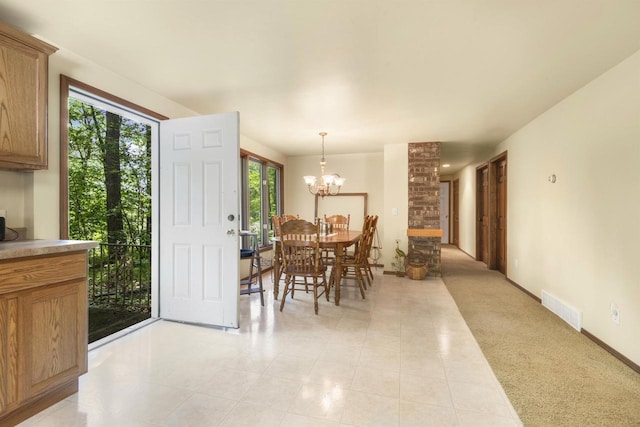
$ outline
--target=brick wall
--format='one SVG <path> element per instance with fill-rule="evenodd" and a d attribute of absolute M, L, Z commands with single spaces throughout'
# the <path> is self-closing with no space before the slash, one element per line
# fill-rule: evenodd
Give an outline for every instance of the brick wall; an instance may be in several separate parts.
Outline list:
<path fill-rule="evenodd" d="M 408 143 L 408 228 L 417 229 L 440 229 L 439 185 L 440 181 L 440 142 L 427 142 L 423 143 Z M 441 237 L 409 237 L 409 245 L 408 250 L 416 249 L 427 255 L 428 261 L 428 276 L 441 276 Z"/>

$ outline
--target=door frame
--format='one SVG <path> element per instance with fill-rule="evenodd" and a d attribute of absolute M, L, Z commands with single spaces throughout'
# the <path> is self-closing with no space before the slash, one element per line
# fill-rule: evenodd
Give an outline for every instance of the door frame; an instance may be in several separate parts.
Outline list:
<path fill-rule="evenodd" d="M 476 167 L 476 206 L 475 210 L 476 240 L 476 260 L 486 263 L 489 267 L 489 260 L 490 256 L 489 251 L 490 246 L 489 243 L 490 233 L 487 233 L 487 241 L 483 243 L 482 234 L 481 203 L 483 190 L 482 189 L 482 175 L 486 169 L 489 176 L 490 172 L 489 163 L 485 162 Z M 486 255 L 487 259 L 485 259 L 485 252 L 482 244 L 487 245 Z M 490 212 L 487 216 L 490 224 Z M 487 180 L 490 184 L 490 175 Z"/>
<path fill-rule="evenodd" d="M 450 216 L 453 218 L 452 231 L 452 244 L 459 248 L 460 247 L 459 238 L 459 199 L 459 178 L 457 178 L 452 181 L 452 190 L 451 205 L 452 207 Z"/>
<path fill-rule="evenodd" d="M 82 92 L 100 101 L 129 112 L 157 123 L 157 131 L 159 132 L 159 122 L 170 118 L 100 89 L 62 74 L 60 74 L 60 104 L 59 139 L 60 143 L 59 172 L 59 237 L 64 240 L 69 239 L 69 185 L 68 166 L 69 144 L 69 111 L 68 106 L 69 94 L 72 89 Z M 152 253 L 151 261 L 152 265 L 151 282 L 151 318 L 157 318 L 159 314 L 159 305 L 158 258 L 159 248 L 157 191 L 159 183 L 158 156 L 159 135 L 155 135 L 151 148 L 151 175 L 152 197 L 151 203 L 152 221 L 151 249 Z"/>
<path fill-rule="evenodd" d="M 498 270 L 497 254 L 498 248 L 498 244 L 504 245 L 505 260 L 503 273 L 507 276 L 507 220 L 507 193 L 505 190 L 504 213 L 504 219 L 505 237 L 503 242 L 498 241 L 499 200 L 498 199 L 498 168 L 501 161 L 507 161 L 509 152 L 505 151 L 493 157 L 487 162 L 480 164 L 476 169 L 476 259 L 486 263 L 488 268 L 494 270 Z M 481 177 L 485 168 L 488 172 L 488 177 L 489 207 L 488 220 L 487 259 L 482 259 L 481 237 L 480 208 L 480 199 L 482 191 L 481 184 Z M 507 166 L 507 177 L 510 169 Z"/>
<path fill-rule="evenodd" d="M 448 216 L 446 222 L 447 229 L 445 234 L 444 228 L 443 231 L 443 237 L 446 235 L 447 237 L 447 242 L 442 244 L 452 244 L 451 228 L 452 230 L 451 217 L 451 210 L 452 202 L 451 198 L 452 186 L 450 179 L 443 179 L 445 180 L 440 180 L 439 184 L 447 184 L 448 193 L 447 195 L 448 207 L 447 205 L 448 211 Z M 442 207 L 440 207 L 440 214 L 442 210 Z"/>
<path fill-rule="evenodd" d="M 504 210 L 503 214 L 504 220 L 504 241 L 500 241 L 498 234 L 498 230 L 500 202 L 498 198 L 498 188 L 499 184 L 498 179 L 498 170 L 500 162 L 507 161 L 508 157 L 507 150 L 490 159 L 489 164 L 489 175 L 490 183 L 489 187 L 490 197 L 490 227 L 489 232 L 490 236 L 489 241 L 489 261 L 488 265 L 490 269 L 498 270 L 498 256 L 499 244 L 504 247 L 505 260 L 504 261 L 504 274 L 507 275 L 507 223 L 506 219 L 507 215 L 507 193 L 505 190 Z M 507 162 L 507 177 L 509 170 Z M 508 185 L 508 180 L 505 185 Z"/>

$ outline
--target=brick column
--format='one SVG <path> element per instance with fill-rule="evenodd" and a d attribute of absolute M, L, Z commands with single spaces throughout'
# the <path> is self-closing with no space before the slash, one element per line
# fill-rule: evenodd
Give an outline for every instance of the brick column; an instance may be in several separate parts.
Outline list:
<path fill-rule="evenodd" d="M 440 229 L 440 220 L 439 191 L 440 177 L 439 173 L 440 165 L 440 142 L 427 142 L 423 143 L 408 143 L 408 229 Z M 441 237 L 409 237 L 409 245 L 408 250 L 415 248 L 428 256 L 428 276 L 441 276 Z"/>

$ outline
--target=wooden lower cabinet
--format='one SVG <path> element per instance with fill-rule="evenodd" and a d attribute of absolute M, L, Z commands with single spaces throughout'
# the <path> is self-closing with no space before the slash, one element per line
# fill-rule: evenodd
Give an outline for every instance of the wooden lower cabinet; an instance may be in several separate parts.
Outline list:
<path fill-rule="evenodd" d="M 88 318 L 87 295 L 87 252 L 83 252 L 20 259 L 15 261 L 3 260 L 0 264 L 0 347 L 0 427 L 13 425 L 77 391 L 79 376 L 87 371 L 87 332 Z M 2 294 L 4 286 L 12 287 L 11 291 Z M 17 286 L 22 279 L 23 287 Z"/>

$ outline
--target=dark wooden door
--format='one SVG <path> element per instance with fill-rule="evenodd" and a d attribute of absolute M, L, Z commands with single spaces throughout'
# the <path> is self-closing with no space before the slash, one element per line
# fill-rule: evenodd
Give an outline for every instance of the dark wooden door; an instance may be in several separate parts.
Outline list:
<path fill-rule="evenodd" d="M 452 198 L 453 196 L 452 207 L 453 228 L 452 237 L 452 242 L 455 246 L 459 248 L 460 244 L 459 243 L 459 180 L 457 179 L 453 181 Z"/>
<path fill-rule="evenodd" d="M 487 164 L 477 169 L 477 235 L 476 258 L 480 261 L 487 263 L 489 260 L 489 215 L 490 211 L 489 194 L 489 168 Z"/>
<path fill-rule="evenodd" d="M 506 214 L 507 206 L 506 202 L 507 194 L 507 161 L 506 156 L 498 159 L 494 163 L 496 183 L 496 234 L 495 238 L 496 248 L 496 269 L 506 275 Z"/>

